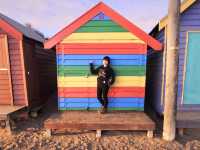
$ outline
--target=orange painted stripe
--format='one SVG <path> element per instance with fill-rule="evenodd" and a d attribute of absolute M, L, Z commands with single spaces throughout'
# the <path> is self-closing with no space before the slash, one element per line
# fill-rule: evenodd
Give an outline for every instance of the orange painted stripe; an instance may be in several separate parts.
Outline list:
<path fill-rule="evenodd" d="M 96 91 L 97 91 L 96 87 L 69 87 L 65 88 L 58 88 L 58 96 L 61 97 L 79 97 L 88 97 L 93 98 L 91 97 L 96 97 Z M 112 87 L 110 88 L 108 96 L 111 97 L 134 97 L 143 98 L 145 95 L 145 88 L 143 87 Z"/>

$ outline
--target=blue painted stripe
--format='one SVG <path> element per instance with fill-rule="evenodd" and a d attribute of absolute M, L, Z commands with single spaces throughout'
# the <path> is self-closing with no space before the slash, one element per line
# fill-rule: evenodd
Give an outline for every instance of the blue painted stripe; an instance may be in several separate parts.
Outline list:
<path fill-rule="evenodd" d="M 144 104 L 140 103 L 139 104 L 137 103 L 110 103 L 109 102 L 108 107 L 113 108 L 119 108 L 124 107 L 128 108 L 133 107 L 137 107 L 141 108 L 144 107 Z M 89 106 L 91 108 L 101 107 L 101 104 L 99 103 L 90 103 Z"/>
<path fill-rule="evenodd" d="M 102 63 L 102 58 L 106 55 L 57 55 L 57 64 L 60 65 L 88 65 L 91 60 L 94 60 L 94 65 L 101 65 Z M 114 65 L 146 65 L 146 55 L 109 55 L 111 59 L 111 64 Z"/>
<path fill-rule="evenodd" d="M 59 108 L 96 108 L 101 107 L 101 104 L 99 103 L 59 103 Z M 144 103 L 110 103 L 109 102 L 108 107 L 113 108 L 120 108 L 124 107 L 128 108 L 133 107 L 142 108 L 144 107 Z"/>
<path fill-rule="evenodd" d="M 92 20 L 111 20 L 110 17 L 107 16 L 103 13 L 99 13 L 99 14 L 91 19 Z"/>
<path fill-rule="evenodd" d="M 58 101 L 62 103 L 68 103 L 66 102 L 73 103 L 88 103 L 86 102 L 93 103 L 97 103 L 99 102 L 97 98 L 58 98 Z M 138 103 L 144 103 L 144 98 L 108 98 L 109 102 L 112 103 L 133 103 L 131 102 Z"/>
<path fill-rule="evenodd" d="M 128 65 L 146 65 L 146 60 L 112 60 L 111 65 L 127 66 Z M 73 65 L 71 66 L 82 65 L 80 66 L 85 65 L 89 65 L 90 60 L 67 60 L 61 61 L 63 60 L 58 60 L 57 63 L 59 65 Z M 98 60 L 94 62 L 94 65 L 102 65 L 102 61 L 100 60 Z"/>
<path fill-rule="evenodd" d="M 65 55 L 58 54 L 57 57 L 57 59 L 72 60 L 83 60 L 81 59 L 86 60 L 102 60 L 105 55 L 72 55 L 64 54 Z M 105 56 L 109 56 L 111 59 L 112 60 L 134 60 L 145 59 L 146 57 L 146 55 L 107 55 Z"/>
<path fill-rule="evenodd" d="M 111 60 L 111 65 L 119 65 L 123 66 L 138 65 L 146 65 L 146 57 L 139 57 L 141 58 L 130 60 L 122 60 L 124 59 L 120 60 L 121 59 L 117 60 L 118 59 Z M 93 59 L 89 60 L 68 60 L 64 59 L 64 60 L 59 58 L 58 60 L 57 58 L 57 64 L 60 65 L 68 65 L 75 66 L 79 65 L 82 66 L 89 65 L 89 63 L 91 60 L 95 60 Z M 102 60 L 96 60 L 94 61 L 94 65 L 102 65 Z"/>
<path fill-rule="evenodd" d="M 59 98 L 58 102 L 59 108 L 77 108 L 75 107 L 82 108 L 91 108 L 100 107 L 101 105 L 97 99 L 98 98 Z M 143 108 L 144 106 L 144 99 L 142 98 L 109 98 L 109 102 L 108 107 L 116 108 L 127 107 L 127 108 L 134 107 Z"/>

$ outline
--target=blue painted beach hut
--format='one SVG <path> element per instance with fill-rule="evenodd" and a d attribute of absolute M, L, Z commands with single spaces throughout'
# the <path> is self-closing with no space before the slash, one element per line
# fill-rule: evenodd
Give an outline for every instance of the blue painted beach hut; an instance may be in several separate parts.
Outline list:
<path fill-rule="evenodd" d="M 184 119 L 187 115 L 191 120 L 191 117 L 198 116 L 193 114 L 192 116 L 188 115 L 189 113 L 194 112 L 200 112 L 200 66 L 199 62 L 200 48 L 200 0 L 184 0 L 181 5 L 180 28 L 180 44 L 178 54 L 179 54 L 178 77 L 177 107 L 178 114 L 178 118 L 181 113 Z M 166 86 L 165 84 L 166 79 L 165 77 L 166 61 L 166 57 L 167 49 L 166 51 L 167 44 L 166 46 L 167 36 L 166 32 L 167 30 L 167 15 L 157 24 L 150 34 L 158 40 L 164 44 L 163 51 L 154 51 L 149 48 L 148 52 L 147 83 L 147 88 L 149 89 L 147 95 L 151 101 L 153 106 L 158 113 L 162 115 L 164 111 L 165 93 Z"/>

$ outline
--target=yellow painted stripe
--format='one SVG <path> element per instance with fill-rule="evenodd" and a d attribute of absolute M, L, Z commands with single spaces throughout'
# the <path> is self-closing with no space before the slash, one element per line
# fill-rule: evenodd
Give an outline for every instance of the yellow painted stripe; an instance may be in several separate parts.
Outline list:
<path fill-rule="evenodd" d="M 131 33 L 129 32 L 104 32 L 98 33 L 100 32 L 95 32 L 93 33 L 73 33 L 67 37 L 65 38 L 68 40 L 76 40 L 85 39 L 104 40 L 114 40 L 121 39 L 128 40 L 133 39 L 137 40 L 140 39 Z"/>
<path fill-rule="evenodd" d="M 144 44 L 144 42 L 140 40 L 67 40 L 65 41 L 60 42 L 63 43 L 133 43 Z"/>
<path fill-rule="evenodd" d="M 97 85 L 97 77 L 93 76 L 89 77 L 58 77 L 58 87 L 96 87 Z M 119 76 L 115 78 L 117 79 L 116 80 L 113 86 L 116 87 L 145 87 L 145 76 Z"/>
<path fill-rule="evenodd" d="M 132 42 L 143 43 L 145 42 L 141 40 L 137 37 L 131 33 L 129 32 L 103 32 L 99 33 L 98 32 L 94 33 L 73 33 L 64 39 L 61 43 L 71 43 L 75 42 L 79 43 L 94 42 L 124 42 Z"/>

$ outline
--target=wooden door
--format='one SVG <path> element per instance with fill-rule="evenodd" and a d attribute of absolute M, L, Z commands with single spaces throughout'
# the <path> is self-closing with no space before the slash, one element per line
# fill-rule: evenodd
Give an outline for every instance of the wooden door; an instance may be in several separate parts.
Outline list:
<path fill-rule="evenodd" d="M 199 59 L 200 55 L 200 32 L 189 32 L 188 35 L 188 42 L 186 56 L 187 56 L 186 67 L 185 77 L 184 88 L 183 103 L 186 104 L 200 104 L 200 63 Z"/>
<path fill-rule="evenodd" d="M 26 70 L 27 88 L 28 97 L 29 103 L 29 107 L 32 108 L 38 106 L 41 102 L 40 97 L 39 93 L 40 95 L 39 79 L 39 75 L 38 70 L 39 72 L 37 61 L 38 63 L 36 56 L 35 48 L 34 43 L 33 43 L 26 41 L 25 40 L 24 47 L 25 62 Z"/>
<path fill-rule="evenodd" d="M 3 104 L 7 105 L 11 105 L 13 104 L 12 87 L 11 81 L 10 68 L 10 63 L 9 58 L 8 47 L 7 36 L 3 34 L 0 34 L 0 105 Z"/>

